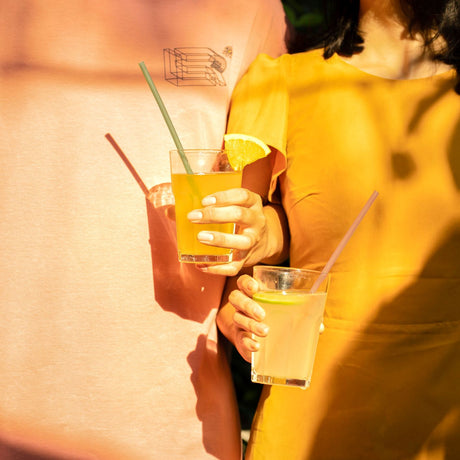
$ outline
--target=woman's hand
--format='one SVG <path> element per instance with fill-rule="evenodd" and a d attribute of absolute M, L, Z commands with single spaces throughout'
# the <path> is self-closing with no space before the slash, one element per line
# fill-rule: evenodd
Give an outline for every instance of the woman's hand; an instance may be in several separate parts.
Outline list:
<path fill-rule="evenodd" d="M 269 233 L 270 221 L 275 222 L 275 226 L 279 226 L 281 209 L 278 210 L 276 205 L 263 206 L 261 197 L 256 193 L 244 188 L 237 188 L 212 194 L 202 200 L 203 208 L 188 213 L 189 220 L 194 223 L 226 223 L 231 222 L 236 224 L 236 234 L 207 231 L 200 231 L 197 238 L 203 244 L 220 247 L 234 249 L 233 262 L 222 264 L 200 264 L 196 267 L 209 273 L 230 276 L 238 274 L 242 267 L 254 265 L 262 260 L 266 261 L 277 253 L 276 248 L 283 243 L 281 233 Z"/>
<path fill-rule="evenodd" d="M 231 222 L 236 224 L 236 233 L 234 234 L 211 231 L 200 231 L 197 238 L 203 244 L 220 247 L 234 249 L 233 258 L 231 263 L 216 265 L 199 264 L 197 267 L 209 273 L 231 276 L 237 274 L 243 266 L 247 266 L 257 262 L 266 256 L 266 248 L 267 234 L 266 219 L 264 214 L 262 200 L 259 195 L 244 188 L 237 188 L 212 194 L 202 199 L 203 208 L 189 213 L 188 218 L 192 223 L 226 223 Z"/>
<path fill-rule="evenodd" d="M 233 277 L 228 279 L 221 307 L 218 312 L 217 317 L 217 324 L 220 330 L 235 347 L 242 357 L 249 362 L 251 361 L 251 353 L 259 350 L 260 346 L 258 338 L 263 338 L 267 336 L 269 332 L 269 327 L 264 322 L 265 316 L 265 312 L 257 302 L 252 299 L 253 295 L 258 292 L 259 286 L 256 280 L 247 274 L 244 274 L 238 277 Z M 320 331 L 320 335 L 324 330 L 324 326 L 321 322 Z M 248 273 L 252 270 L 245 269 Z"/>
<path fill-rule="evenodd" d="M 259 350 L 259 344 L 256 337 L 265 337 L 268 333 L 268 326 L 262 322 L 265 317 L 265 311 L 250 297 L 258 291 L 258 284 L 250 275 L 243 275 L 238 278 L 237 283 L 238 289 L 231 291 L 228 300 L 227 306 L 220 310 L 217 321 L 220 328 L 222 326 L 219 323 L 224 321 L 225 314 L 222 310 L 226 308 L 228 314 L 233 313 L 230 327 L 225 327 L 228 337 L 234 345 L 242 357 L 249 362 L 251 361 L 251 353 Z"/>

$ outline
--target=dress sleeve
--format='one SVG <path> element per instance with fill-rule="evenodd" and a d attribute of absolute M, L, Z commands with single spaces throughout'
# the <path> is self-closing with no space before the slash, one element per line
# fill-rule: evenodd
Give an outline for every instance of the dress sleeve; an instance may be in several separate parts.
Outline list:
<path fill-rule="evenodd" d="M 256 137 L 275 150 L 269 194 L 269 199 L 271 199 L 276 186 L 278 176 L 286 169 L 286 149 L 288 110 L 289 101 L 286 81 L 283 65 L 283 57 L 274 59 L 262 53 L 256 59 L 242 78 L 233 93 L 227 129 L 227 133 L 243 134 Z"/>

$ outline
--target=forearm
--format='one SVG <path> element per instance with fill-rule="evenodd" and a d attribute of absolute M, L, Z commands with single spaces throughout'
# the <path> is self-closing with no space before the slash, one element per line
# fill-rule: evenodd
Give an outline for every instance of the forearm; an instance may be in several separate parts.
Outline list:
<path fill-rule="evenodd" d="M 287 220 L 283 209 L 281 205 L 273 204 L 269 204 L 264 206 L 263 210 L 266 221 L 267 230 L 266 235 L 265 251 L 266 255 L 260 260 L 260 263 L 271 265 L 276 265 L 285 261 L 289 255 L 289 232 Z"/>
<path fill-rule="evenodd" d="M 235 346 L 235 334 L 236 326 L 233 320 L 234 314 L 236 310 L 228 300 L 228 296 L 232 290 L 237 289 L 237 276 L 227 278 L 224 292 L 222 297 L 220 309 L 219 309 L 216 320 L 218 328 L 227 339 Z M 249 269 L 242 269 L 247 272 Z"/>

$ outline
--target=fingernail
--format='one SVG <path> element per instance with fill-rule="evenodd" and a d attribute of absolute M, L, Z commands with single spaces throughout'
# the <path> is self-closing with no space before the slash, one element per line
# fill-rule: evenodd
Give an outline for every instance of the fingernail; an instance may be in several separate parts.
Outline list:
<path fill-rule="evenodd" d="M 259 335 L 263 335 L 263 336 L 267 335 L 267 334 L 269 330 L 268 326 L 264 325 L 257 325 L 256 328 L 256 330 Z"/>
<path fill-rule="evenodd" d="M 201 231 L 203 232 L 199 232 L 197 235 L 198 240 L 208 242 L 210 242 L 214 240 L 214 236 L 212 233 Z"/>
<path fill-rule="evenodd" d="M 217 201 L 215 197 L 213 196 L 207 196 L 203 198 L 201 203 L 202 203 L 203 206 L 207 206 L 216 204 Z"/>
<path fill-rule="evenodd" d="M 254 308 L 254 313 L 257 318 L 257 319 L 262 320 L 265 318 L 265 312 L 262 307 L 258 306 Z"/>
<path fill-rule="evenodd" d="M 202 212 L 194 210 L 195 211 L 192 211 L 187 214 L 187 218 L 191 221 L 200 221 L 203 217 L 203 216 Z"/>

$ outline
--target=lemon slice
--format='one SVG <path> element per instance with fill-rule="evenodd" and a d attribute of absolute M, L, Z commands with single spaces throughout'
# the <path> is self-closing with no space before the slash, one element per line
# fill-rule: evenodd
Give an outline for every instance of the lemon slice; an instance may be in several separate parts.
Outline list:
<path fill-rule="evenodd" d="M 257 160 L 266 156 L 270 153 L 270 148 L 263 142 L 257 138 L 252 136 L 240 134 L 226 134 L 224 137 L 226 153 L 230 164 L 235 171 L 242 171 L 245 166 Z"/>

